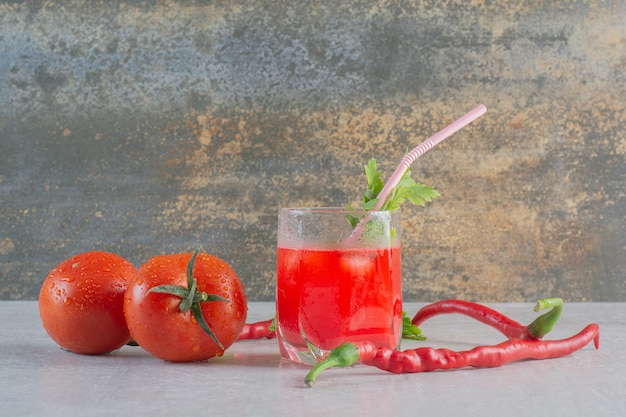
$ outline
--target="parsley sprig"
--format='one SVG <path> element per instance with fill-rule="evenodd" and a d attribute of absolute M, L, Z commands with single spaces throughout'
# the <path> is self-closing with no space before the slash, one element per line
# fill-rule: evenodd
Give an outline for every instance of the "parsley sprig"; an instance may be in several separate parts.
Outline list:
<path fill-rule="evenodd" d="M 406 201 L 422 206 L 440 195 L 433 187 L 418 183 L 411 177 L 411 171 L 409 167 L 397 185 L 382 206 L 381 210 L 394 210 L 400 207 Z M 378 196 L 384 185 L 381 172 L 377 167 L 375 158 L 371 158 L 365 166 L 365 172 L 367 179 L 368 187 L 363 197 L 362 206 L 363 210 L 370 210 L 378 203 Z"/>

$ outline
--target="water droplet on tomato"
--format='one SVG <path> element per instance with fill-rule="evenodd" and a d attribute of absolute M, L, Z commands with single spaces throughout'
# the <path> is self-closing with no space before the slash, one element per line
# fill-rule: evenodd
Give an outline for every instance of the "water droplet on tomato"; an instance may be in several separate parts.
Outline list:
<path fill-rule="evenodd" d="M 73 302 L 73 298 L 71 297 L 67 297 L 63 300 L 64 304 L 65 305 L 69 305 Z"/>
<path fill-rule="evenodd" d="M 192 315 L 190 319 L 193 324 L 198 324 L 197 319 L 193 316 Z"/>
<path fill-rule="evenodd" d="M 192 351 L 194 352 L 198 352 L 200 350 L 200 346 L 199 345 L 195 345 L 192 347 Z"/>
<path fill-rule="evenodd" d="M 63 277 L 59 279 L 60 281 L 67 282 L 72 282 L 74 281 L 74 277 L 72 276 L 68 277 Z"/>

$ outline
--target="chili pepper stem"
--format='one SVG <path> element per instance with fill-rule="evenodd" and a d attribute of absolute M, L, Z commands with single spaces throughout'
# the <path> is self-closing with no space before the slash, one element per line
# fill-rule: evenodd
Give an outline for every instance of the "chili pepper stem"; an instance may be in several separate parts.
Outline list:
<path fill-rule="evenodd" d="M 537 317 L 532 323 L 528 325 L 528 333 L 535 338 L 541 338 L 550 332 L 560 317 L 563 306 L 563 300 L 560 298 L 547 298 L 538 300 L 533 310 L 537 312 L 551 307 L 551 310 Z"/>
<path fill-rule="evenodd" d="M 332 350 L 326 358 L 315 365 L 305 377 L 304 381 L 306 386 L 310 388 L 314 385 L 317 377 L 324 370 L 334 367 L 347 367 L 356 363 L 359 359 L 359 350 L 357 346 L 351 343 L 346 342 Z"/>

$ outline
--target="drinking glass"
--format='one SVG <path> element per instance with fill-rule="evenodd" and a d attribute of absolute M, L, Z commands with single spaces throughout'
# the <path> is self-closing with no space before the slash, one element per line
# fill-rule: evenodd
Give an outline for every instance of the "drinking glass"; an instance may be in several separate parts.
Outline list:
<path fill-rule="evenodd" d="M 285 208 L 279 210 L 278 219 L 277 248 L 276 328 L 281 357 L 297 363 L 312 364 L 326 357 L 331 350 L 344 342 L 371 341 L 379 347 L 398 348 L 401 339 L 402 323 L 402 295 L 400 211 L 358 211 L 331 207 L 327 208 Z"/>

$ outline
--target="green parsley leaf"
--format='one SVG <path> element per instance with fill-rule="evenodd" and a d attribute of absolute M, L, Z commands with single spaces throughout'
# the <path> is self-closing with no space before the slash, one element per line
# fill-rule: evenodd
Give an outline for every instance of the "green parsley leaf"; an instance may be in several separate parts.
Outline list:
<path fill-rule="evenodd" d="M 371 158 L 368 163 L 365 167 L 365 172 L 367 179 L 368 187 L 364 195 L 363 208 L 365 210 L 369 210 L 373 208 L 378 201 L 377 196 L 383 188 L 384 184 L 382 178 L 381 171 L 377 169 L 376 161 L 375 158 Z"/>
<path fill-rule="evenodd" d="M 418 340 L 422 341 L 427 339 L 422 333 L 420 329 L 412 323 L 411 319 L 404 310 L 402 319 L 403 317 L 402 339 Z"/>
<path fill-rule="evenodd" d="M 382 210 L 394 210 L 400 207 L 405 201 L 422 206 L 439 196 L 438 192 L 430 186 L 415 182 L 411 176 L 411 171 L 409 167 L 382 207 Z M 378 170 L 375 158 L 371 158 L 365 166 L 365 172 L 367 179 L 368 186 L 366 191 L 363 196 L 362 206 L 363 210 L 370 210 L 375 206 L 378 201 L 377 197 L 384 186 L 382 179 L 382 172 Z"/>

